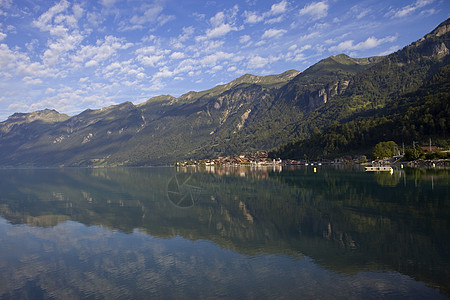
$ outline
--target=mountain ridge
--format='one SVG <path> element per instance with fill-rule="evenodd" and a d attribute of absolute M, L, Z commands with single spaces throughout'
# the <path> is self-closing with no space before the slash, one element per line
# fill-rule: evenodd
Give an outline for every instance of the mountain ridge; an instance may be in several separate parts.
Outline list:
<path fill-rule="evenodd" d="M 137 166 L 172 163 L 177 160 L 193 159 L 271 149 L 308 136 L 317 129 L 322 130 L 334 123 L 348 122 L 357 116 L 384 107 L 399 97 L 417 90 L 449 61 L 448 50 L 450 46 L 448 34 L 449 20 L 446 20 L 427 36 L 388 56 L 367 58 L 352 58 L 344 54 L 329 57 L 322 60 L 302 72 L 290 70 L 277 75 L 261 76 L 246 74 L 228 83 L 201 92 L 189 92 L 177 98 L 170 95 L 159 95 L 137 105 L 127 102 L 95 110 L 86 110 L 72 117 L 49 110 L 12 116 L 0 124 L 0 166 Z M 36 118 L 35 122 L 13 122 L 13 120 L 27 117 Z M 49 122 L 43 122 L 47 116 Z"/>

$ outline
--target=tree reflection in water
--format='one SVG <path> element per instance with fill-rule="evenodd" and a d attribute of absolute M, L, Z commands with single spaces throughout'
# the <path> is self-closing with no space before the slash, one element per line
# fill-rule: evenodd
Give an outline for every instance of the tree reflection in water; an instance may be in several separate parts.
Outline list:
<path fill-rule="evenodd" d="M 170 280 L 192 286 L 192 296 L 199 287 L 186 279 L 192 276 L 209 284 L 223 284 L 239 294 L 243 282 L 271 286 L 295 283 L 302 291 L 314 293 L 314 276 L 305 275 L 316 272 L 327 279 L 328 288 L 337 282 L 348 288 L 346 296 L 363 295 L 349 280 L 355 280 L 370 290 L 367 278 L 378 277 L 386 284 L 395 278 L 397 286 L 407 284 L 409 288 L 428 293 L 427 289 L 414 286 L 413 281 L 401 273 L 423 282 L 449 296 L 449 227 L 450 206 L 448 194 L 448 170 L 405 170 L 393 173 L 366 173 L 353 170 L 328 168 L 303 168 L 288 170 L 256 168 L 216 168 L 188 168 L 183 169 L 165 168 L 66 169 L 44 170 L 0 170 L 1 182 L 0 213 L 10 224 L 28 224 L 13 226 L 2 222 L 0 238 L 8 244 L 3 243 L 0 260 L 5 282 L 11 282 L 11 278 L 23 278 L 14 290 L 40 289 L 46 294 L 45 282 L 31 268 L 44 272 L 49 268 L 56 274 L 65 270 L 71 273 L 57 278 L 49 290 L 61 292 L 61 286 L 74 286 L 70 283 L 84 277 L 86 285 L 103 282 L 110 292 L 120 296 L 121 289 L 133 295 L 142 290 L 135 278 L 140 274 L 142 282 L 162 282 Z M 174 289 L 173 282 L 165 287 L 175 293 L 189 290 L 188 285 Z M 192 268 L 199 268 L 209 279 L 195 277 Z M 260 292 L 253 295 L 272 295 L 268 289 L 252 286 Z M 307 276 L 309 287 L 299 283 Z M 295 271 L 300 266 L 307 269 L 306 273 Z M 326 296 L 326 291 L 316 291 L 316 295 Z M 223 289 L 211 289 L 215 293 L 225 293 Z M 236 259 L 243 267 L 237 267 L 231 258 Z M 260 280 L 252 281 L 249 276 L 259 276 Z M 87 287 L 77 287 L 82 290 L 96 291 Z M 154 287 L 155 296 L 162 288 Z M 0 288 L 0 295 L 6 291 Z"/>

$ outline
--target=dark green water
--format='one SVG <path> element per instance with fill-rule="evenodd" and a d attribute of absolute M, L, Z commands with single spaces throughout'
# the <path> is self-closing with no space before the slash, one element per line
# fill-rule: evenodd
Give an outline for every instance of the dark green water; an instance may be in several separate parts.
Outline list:
<path fill-rule="evenodd" d="M 209 170 L 187 169 L 166 168 L 65 169 L 0 170 L 0 299 L 115 299 L 175 298 L 182 299 L 216 298 L 247 299 L 295 299 L 304 298 L 333 299 L 402 299 L 447 298 L 450 294 L 450 206 L 448 170 L 399 170 L 392 173 L 367 173 L 356 170 L 328 168 L 304 168 L 289 170 L 230 168 Z"/>

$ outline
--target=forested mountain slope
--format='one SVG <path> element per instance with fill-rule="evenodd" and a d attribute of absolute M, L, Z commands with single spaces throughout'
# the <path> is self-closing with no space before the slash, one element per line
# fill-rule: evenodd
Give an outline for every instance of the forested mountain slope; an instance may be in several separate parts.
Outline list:
<path fill-rule="evenodd" d="M 428 144 L 429 139 L 447 146 L 450 138 L 450 65 L 441 68 L 439 72 L 435 75 L 415 92 L 408 93 L 387 104 L 381 109 L 371 110 L 354 118 L 353 120 L 339 124 L 335 123 L 329 126 L 322 132 L 318 130 L 308 137 L 282 146 L 270 153 L 271 157 L 277 157 L 293 159 L 310 159 L 331 158 L 347 154 L 370 154 L 372 147 L 381 141 L 394 141 L 401 145 L 409 146 L 414 142 Z"/>

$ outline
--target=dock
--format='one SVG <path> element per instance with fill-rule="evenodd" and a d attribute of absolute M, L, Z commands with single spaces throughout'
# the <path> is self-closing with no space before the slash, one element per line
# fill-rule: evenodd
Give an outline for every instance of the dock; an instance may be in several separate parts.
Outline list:
<path fill-rule="evenodd" d="M 379 166 L 377 167 L 371 166 L 369 167 L 365 167 L 365 171 L 377 171 L 375 172 L 381 171 L 385 171 L 392 172 L 393 170 L 394 169 L 390 166 Z"/>

